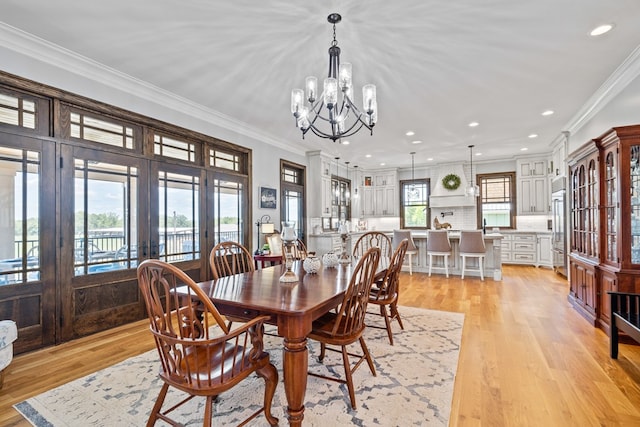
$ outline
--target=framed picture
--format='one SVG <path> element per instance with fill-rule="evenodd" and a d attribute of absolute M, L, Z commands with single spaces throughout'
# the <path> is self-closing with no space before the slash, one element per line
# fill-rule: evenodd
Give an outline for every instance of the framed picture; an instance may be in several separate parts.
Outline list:
<path fill-rule="evenodd" d="M 276 189 L 265 187 L 260 187 L 260 208 L 265 209 L 277 209 L 277 193 Z"/>

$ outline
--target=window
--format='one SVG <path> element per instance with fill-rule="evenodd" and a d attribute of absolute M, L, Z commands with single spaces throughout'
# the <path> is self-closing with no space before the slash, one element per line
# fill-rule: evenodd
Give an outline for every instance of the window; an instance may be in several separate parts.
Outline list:
<path fill-rule="evenodd" d="M 281 204 L 281 221 L 296 221 L 296 231 L 299 239 L 305 241 L 305 197 L 304 199 L 305 170 L 304 166 L 291 163 L 281 160 L 280 165 L 281 177 L 280 184 L 282 193 Z"/>
<path fill-rule="evenodd" d="M 505 172 L 507 173 L 479 174 L 477 178 L 480 185 L 480 193 L 478 207 L 478 223 L 489 228 L 515 228 L 515 214 L 516 210 L 515 197 L 515 172 Z"/>
<path fill-rule="evenodd" d="M 186 161 L 192 163 L 196 161 L 195 154 L 195 144 L 190 142 L 180 140 L 157 134 L 154 134 L 154 154 L 163 156 Z"/>
<path fill-rule="evenodd" d="M 401 181 L 401 228 L 405 229 L 416 228 L 426 228 L 430 222 L 429 202 L 430 190 L 430 181 L 426 179 Z"/>

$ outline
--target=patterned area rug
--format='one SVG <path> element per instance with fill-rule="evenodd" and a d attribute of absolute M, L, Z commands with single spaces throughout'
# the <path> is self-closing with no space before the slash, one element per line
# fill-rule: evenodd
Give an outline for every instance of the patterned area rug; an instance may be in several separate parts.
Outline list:
<path fill-rule="evenodd" d="M 418 425 L 423 426 L 448 426 L 452 396 L 464 318 L 463 314 L 404 307 L 399 307 L 405 330 L 394 323 L 394 346 L 389 345 L 385 330 L 367 328 L 365 338 L 375 362 L 377 376 L 373 377 L 365 363 L 354 374 L 357 410 L 350 408 L 347 386 L 309 376 L 306 397 L 304 425 L 312 426 L 341 425 L 369 426 L 373 425 L 394 426 Z M 54 389 L 15 405 L 16 409 L 35 426 L 144 426 L 162 383 L 157 376 L 159 365 L 156 349 Z M 248 380 L 218 398 L 214 410 L 214 425 L 236 425 L 260 406 L 263 393 L 263 381 L 252 375 Z M 286 425 L 286 401 L 282 379 L 281 337 L 265 336 L 265 347 L 270 351 L 272 362 L 279 368 L 280 380 L 273 403 L 273 414 L 280 419 L 280 425 Z M 310 342 L 310 370 L 344 376 L 340 353 L 328 352 L 323 365 L 317 362 L 318 343 Z M 196 398 L 187 403 L 176 417 L 186 425 L 202 425 L 203 399 Z M 171 389 L 164 404 L 180 401 L 181 393 Z M 262 414 L 248 425 L 257 426 L 269 425 Z M 370 315 L 367 323 L 383 325 L 382 317 Z M 165 425 L 161 420 L 156 425 Z"/>

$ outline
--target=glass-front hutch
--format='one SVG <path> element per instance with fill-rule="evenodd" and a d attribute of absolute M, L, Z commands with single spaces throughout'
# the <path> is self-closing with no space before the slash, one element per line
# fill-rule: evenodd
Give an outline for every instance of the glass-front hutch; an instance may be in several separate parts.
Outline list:
<path fill-rule="evenodd" d="M 571 275 L 570 281 L 571 289 L 569 299 L 582 315 L 608 332 L 610 321 L 608 291 L 640 292 L 640 125 L 614 128 L 595 140 L 570 155 L 571 175 L 572 209 Z M 594 178 L 600 194 L 589 191 L 587 183 L 591 181 L 589 166 L 593 161 L 597 171 Z M 584 179 L 581 175 L 581 167 L 586 167 Z M 584 280 L 586 271 L 592 278 Z"/>

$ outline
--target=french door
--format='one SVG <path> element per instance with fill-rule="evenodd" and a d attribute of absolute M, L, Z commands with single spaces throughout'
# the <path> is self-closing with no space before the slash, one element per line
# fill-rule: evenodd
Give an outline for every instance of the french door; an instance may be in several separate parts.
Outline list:
<path fill-rule="evenodd" d="M 0 132 L 0 318 L 16 320 L 20 340 L 15 344 L 15 352 L 19 353 L 55 343 L 56 316 L 56 250 L 55 215 L 50 214 L 55 210 L 55 145 L 47 141 Z"/>
<path fill-rule="evenodd" d="M 148 256 L 144 245 L 148 240 L 148 192 L 146 183 L 148 179 L 148 161 L 139 158 L 80 147 L 61 144 L 60 163 L 61 184 L 60 189 L 60 300 L 61 324 L 59 341 L 64 341 L 143 318 L 144 311 L 136 279 L 136 269 L 138 262 Z"/>

